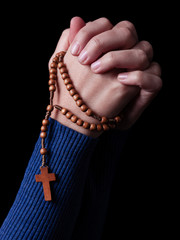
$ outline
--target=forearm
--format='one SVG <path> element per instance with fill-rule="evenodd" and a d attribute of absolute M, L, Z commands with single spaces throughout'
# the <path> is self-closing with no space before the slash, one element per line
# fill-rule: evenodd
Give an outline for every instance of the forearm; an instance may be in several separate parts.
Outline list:
<path fill-rule="evenodd" d="M 56 181 L 52 182 L 51 189 L 53 202 L 44 202 L 43 188 L 41 183 L 36 183 L 35 179 L 35 175 L 40 173 L 39 168 L 41 164 L 41 156 L 39 152 L 41 147 L 41 141 L 39 137 L 28 165 L 22 182 L 14 203 L 1 228 L 0 237 L 2 239 L 55 239 L 61 236 L 61 239 L 67 239 L 71 236 L 73 227 L 80 209 L 82 195 L 90 158 L 96 144 L 97 140 L 88 137 L 63 126 L 51 119 L 50 122 L 48 136 L 46 141 L 48 150 L 47 163 L 51 172 L 56 173 Z"/>

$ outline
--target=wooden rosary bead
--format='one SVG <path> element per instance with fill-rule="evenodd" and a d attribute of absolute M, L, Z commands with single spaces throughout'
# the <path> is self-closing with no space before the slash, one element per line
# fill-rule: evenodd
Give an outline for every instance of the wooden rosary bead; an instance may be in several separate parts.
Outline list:
<path fill-rule="evenodd" d="M 88 108 L 85 104 L 84 104 L 80 107 L 81 111 L 85 112 Z"/>
<path fill-rule="evenodd" d="M 55 68 L 56 70 L 57 66 L 57 63 L 53 62 L 50 64 L 50 68 Z"/>
<path fill-rule="evenodd" d="M 55 55 L 58 57 L 64 57 L 66 53 L 67 52 L 62 51 L 58 53 Z"/>
<path fill-rule="evenodd" d="M 108 119 L 107 118 L 103 116 L 101 119 L 101 123 L 107 123 L 108 121 Z"/>
<path fill-rule="evenodd" d="M 67 112 L 66 115 L 66 116 L 69 120 L 71 118 L 73 114 L 71 112 Z"/>
<path fill-rule="evenodd" d="M 68 71 L 66 67 L 61 67 L 59 71 L 60 71 L 61 74 L 66 73 L 68 73 Z"/>
<path fill-rule="evenodd" d="M 108 125 L 106 124 L 102 124 L 103 129 L 104 131 L 108 131 L 110 129 Z"/>
<path fill-rule="evenodd" d="M 69 74 L 67 73 L 63 73 L 61 76 L 64 81 L 66 78 L 69 78 Z"/>
<path fill-rule="evenodd" d="M 66 66 L 65 65 L 63 62 L 59 62 L 58 64 L 58 68 L 61 69 L 61 68 Z"/>
<path fill-rule="evenodd" d="M 45 148 L 41 148 L 40 150 L 40 154 L 43 155 L 47 154 L 47 149 Z"/>
<path fill-rule="evenodd" d="M 66 108 L 62 108 L 61 111 L 61 112 L 64 116 L 68 111 Z"/>
<path fill-rule="evenodd" d="M 102 125 L 101 124 L 97 124 L 97 131 L 102 131 Z"/>
<path fill-rule="evenodd" d="M 77 93 L 75 89 L 74 88 L 69 91 L 69 92 L 71 96 L 73 96 Z"/>
<path fill-rule="evenodd" d="M 60 52 L 58 52 L 58 54 L 57 52 L 55 56 L 59 58 L 60 54 Z"/>
<path fill-rule="evenodd" d="M 42 125 L 45 126 L 49 125 L 49 120 L 47 119 L 43 119 L 42 121 Z"/>
<path fill-rule="evenodd" d="M 67 90 L 69 91 L 74 88 L 72 84 L 67 84 L 69 85 L 66 85 Z"/>
<path fill-rule="evenodd" d="M 89 107 L 86 112 L 85 112 L 87 116 L 92 116 L 93 114 L 93 112 Z"/>
<path fill-rule="evenodd" d="M 55 56 L 52 61 L 56 63 L 56 65 L 59 61 L 59 58 L 56 56 Z"/>
<path fill-rule="evenodd" d="M 76 102 L 80 97 L 79 94 L 76 93 L 73 97 L 73 98 Z"/>
<path fill-rule="evenodd" d="M 82 99 L 78 99 L 76 102 L 77 106 L 80 107 L 81 107 L 81 106 L 83 103 Z"/>
<path fill-rule="evenodd" d="M 67 85 L 73 82 L 71 80 L 70 78 L 66 78 L 64 81 L 64 84 Z"/>
<path fill-rule="evenodd" d="M 76 123 L 78 126 L 82 126 L 83 125 L 83 121 L 80 119 L 78 119 Z"/>
<path fill-rule="evenodd" d="M 49 73 L 52 74 L 57 74 L 57 69 L 53 68 L 49 70 Z"/>
<path fill-rule="evenodd" d="M 53 105 L 48 105 L 46 109 L 46 110 L 50 112 L 53 111 L 54 108 Z"/>
<path fill-rule="evenodd" d="M 115 119 L 116 123 L 120 123 L 122 119 L 121 118 L 120 116 L 117 116 L 113 119 Z"/>
<path fill-rule="evenodd" d="M 55 74 L 50 74 L 49 77 L 49 79 L 53 79 L 56 80 L 57 79 L 57 75 Z"/>
<path fill-rule="evenodd" d="M 88 122 L 84 122 L 83 124 L 83 128 L 87 129 L 90 128 L 90 124 Z"/>
<path fill-rule="evenodd" d="M 71 118 L 71 121 L 74 123 L 76 123 L 78 119 L 77 116 L 73 115 Z"/>
<path fill-rule="evenodd" d="M 43 125 L 45 126 L 41 126 L 41 130 L 42 132 L 46 132 L 47 130 L 47 126 Z"/>
<path fill-rule="evenodd" d="M 44 131 L 40 133 L 40 137 L 42 138 L 46 138 L 47 134 L 45 131 Z"/>
<path fill-rule="evenodd" d="M 49 85 L 55 85 L 56 83 L 57 82 L 53 79 L 50 79 L 48 82 Z"/>
<path fill-rule="evenodd" d="M 97 125 L 93 123 L 91 123 L 90 126 L 90 131 L 93 131 L 97 129 Z"/>
<path fill-rule="evenodd" d="M 55 85 L 50 85 L 49 87 L 49 91 L 55 91 L 56 89 Z"/>

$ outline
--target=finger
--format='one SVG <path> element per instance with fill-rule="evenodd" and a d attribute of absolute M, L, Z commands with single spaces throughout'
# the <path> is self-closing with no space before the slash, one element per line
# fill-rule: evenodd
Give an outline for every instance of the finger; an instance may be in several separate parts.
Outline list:
<path fill-rule="evenodd" d="M 69 29 L 65 29 L 67 30 L 64 30 L 59 40 L 55 50 L 55 53 L 62 51 L 67 51 L 67 50 L 69 47 Z"/>
<path fill-rule="evenodd" d="M 142 89 L 141 90 L 138 96 L 124 109 L 123 114 L 123 121 L 121 127 L 121 129 L 127 129 L 133 125 L 141 115 L 144 111 L 149 105 L 155 97 L 157 94 L 157 92 L 151 93 L 153 92 L 148 92 Z"/>
<path fill-rule="evenodd" d="M 132 33 L 133 35 L 134 33 L 134 36 L 137 40 L 138 42 L 138 37 L 136 29 L 134 25 L 134 24 L 129 21 L 122 21 L 120 22 L 113 27 L 116 28 L 128 28 Z"/>
<path fill-rule="evenodd" d="M 122 129 L 126 129 L 133 125 L 143 112 L 148 106 L 155 97 L 161 88 L 162 86 L 162 82 L 160 78 L 156 75 L 145 72 L 144 73 L 136 72 L 133 77 L 132 74 L 128 74 L 132 76 L 128 76 L 128 80 L 121 81 L 121 83 L 125 83 L 125 81 L 127 85 L 135 85 L 140 87 L 140 91 L 136 98 L 125 108 L 124 113 L 124 119 L 121 127 Z"/>
<path fill-rule="evenodd" d="M 153 49 L 151 44 L 147 41 L 141 41 L 132 48 L 134 49 L 139 49 L 143 51 L 147 56 L 150 62 L 152 60 L 153 56 Z"/>
<path fill-rule="evenodd" d="M 160 65 L 156 62 L 152 62 L 149 68 L 145 70 L 145 72 L 153 74 L 158 76 L 161 77 L 161 69 Z"/>
<path fill-rule="evenodd" d="M 123 68 L 127 70 L 128 71 L 137 70 L 137 69 L 141 70 L 145 70 L 150 64 L 150 62 L 153 56 L 153 50 L 151 44 L 145 41 L 140 41 L 142 42 L 137 43 L 134 47 L 129 50 L 127 50 L 113 51 L 106 54 L 102 57 L 100 58 L 91 65 L 91 69 L 96 73 L 102 73 L 110 70 L 114 68 Z"/>
<path fill-rule="evenodd" d="M 113 51 L 109 52 L 93 63 L 91 64 L 91 68 L 93 72 L 97 73 L 101 73 L 106 72 L 110 70 L 115 68 L 131 70 L 138 70 L 136 69 L 142 70 L 146 69 L 149 65 L 150 63 L 148 58 L 145 52 L 139 49 L 129 49 L 131 50 L 127 50 Z"/>
<path fill-rule="evenodd" d="M 71 49 L 71 51 L 72 55 L 77 56 L 79 55 L 82 50 L 92 37 L 99 34 L 112 28 L 113 26 L 107 18 L 101 18 L 91 22 L 87 23 L 78 33 L 75 37 L 72 44 Z"/>
<path fill-rule="evenodd" d="M 143 90 L 148 93 L 152 93 L 152 94 L 157 92 L 161 89 L 162 85 L 162 81 L 160 77 L 151 73 L 147 72 L 139 71 L 139 70 L 137 71 L 121 73 L 118 76 L 118 80 L 123 84 L 127 85 L 138 86 Z"/>
<path fill-rule="evenodd" d="M 138 95 L 133 101 L 128 104 L 122 112 L 123 116 L 123 118 L 120 126 L 119 129 L 124 130 L 125 130 L 131 127 L 137 120 L 148 106 L 151 102 L 154 97 L 152 97 L 148 96 L 145 101 L 145 99 L 144 96 L 140 95 Z"/>
<path fill-rule="evenodd" d="M 137 43 L 137 39 L 129 28 L 121 27 L 117 26 L 112 29 L 108 31 L 106 31 L 91 38 L 79 56 L 79 61 L 83 64 L 90 64 L 103 54 L 113 50 L 122 49 L 127 49 L 131 48 Z"/>
<path fill-rule="evenodd" d="M 50 66 L 51 61 L 52 63 L 52 57 L 53 59 L 56 54 L 57 53 L 61 51 L 67 51 L 67 50 L 69 47 L 69 29 L 67 29 L 63 31 L 61 36 L 59 40 L 55 50 L 49 61 L 48 66 Z"/>
<path fill-rule="evenodd" d="M 80 29 L 86 25 L 83 19 L 79 17 L 75 17 L 71 19 L 70 26 L 69 40 L 70 44 L 72 43 L 76 35 L 79 31 Z"/>

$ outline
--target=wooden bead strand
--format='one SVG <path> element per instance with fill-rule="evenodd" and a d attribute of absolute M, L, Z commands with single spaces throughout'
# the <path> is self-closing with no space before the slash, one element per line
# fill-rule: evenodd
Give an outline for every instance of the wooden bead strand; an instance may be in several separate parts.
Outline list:
<path fill-rule="evenodd" d="M 49 81 L 48 81 L 50 96 L 50 102 L 46 109 L 46 113 L 45 117 L 42 122 L 40 137 L 41 137 L 41 148 L 40 152 L 42 156 L 42 167 L 47 165 L 46 164 L 45 155 L 47 154 L 47 150 L 45 146 L 45 140 L 47 136 L 47 130 L 49 123 L 49 118 L 54 108 L 58 109 L 67 119 L 81 127 L 82 127 L 91 131 L 106 131 L 114 128 L 120 123 L 122 118 L 119 116 L 114 117 L 116 118 L 108 119 L 109 118 L 102 116 L 104 117 L 97 116 L 84 102 L 77 91 L 74 87 L 73 83 L 70 77 L 66 66 L 63 60 L 66 53 L 62 51 L 62 52 L 57 53 L 53 59 L 52 58 L 52 63 L 50 64 L 49 75 Z M 59 71 L 63 80 L 67 90 L 76 103 L 76 104 L 80 109 L 83 112 L 88 116 L 93 118 L 99 121 L 99 123 L 98 124 L 92 123 L 90 123 L 79 118 L 74 114 L 67 109 L 62 107 L 58 105 L 53 105 L 54 92 L 56 91 L 57 73 L 57 69 L 59 69 Z"/>
<path fill-rule="evenodd" d="M 76 115 L 69 111 L 68 109 L 60 107 L 59 105 L 55 105 L 54 107 L 59 110 L 60 110 L 60 111 L 67 119 L 71 120 L 71 122 L 75 123 L 79 126 L 81 126 L 86 129 L 89 129 L 91 131 L 101 131 L 103 128 L 103 125 L 99 124 L 98 125 L 94 123 L 90 123 L 86 121 L 84 121 L 76 116 Z M 105 130 L 106 130 L 108 129 L 103 129 Z M 97 126 L 100 125 L 99 127 Z"/>
<path fill-rule="evenodd" d="M 62 60 L 64 56 L 64 52 L 62 52 L 58 54 L 52 59 L 52 63 L 50 64 L 49 75 L 49 80 L 48 82 L 50 94 L 50 102 L 46 109 L 46 113 L 45 117 L 42 122 L 40 137 L 41 137 L 41 147 L 40 152 L 42 156 L 42 167 L 46 166 L 46 162 L 45 155 L 47 154 L 47 150 L 45 146 L 45 139 L 47 136 L 47 127 L 49 124 L 49 118 L 54 108 L 53 103 L 54 93 L 56 89 L 57 73 L 57 66 L 60 61 L 62 62 Z"/>
<path fill-rule="evenodd" d="M 44 197 L 45 201 L 52 201 L 51 191 L 49 183 L 51 181 L 56 181 L 55 173 L 48 173 L 48 166 L 46 165 L 46 161 L 47 149 L 45 145 L 45 140 L 47 136 L 47 132 L 49 123 L 49 118 L 54 108 L 58 109 L 65 117 L 73 123 L 78 125 L 78 126 L 82 127 L 91 131 L 106 131 L 110 129 L 114 128 L 121 122 L 121 117 L 117 116 L 113 119 L 109 119 L 105 117 L 101 117 L 94 114 L 92 110 L 85 104 L 78 93 L 74 87 L 67 70 L 66 66 L 63 61 L 64 56 L 66 52 L 61 52 L 56 54 L 52 61 L 50 65 L 49 74 L 49 80 L 48 82 L 50 94 L 49 104 L 46 109 L 46 113 L 45 117 L 42 121 L 41 131 L 40 135 L 41 139 L 41 146 L 40 153 L 42 156 L 42 164 L 40 168 L 42 174 L 35 175 L 36 182 L 42 182 L 43 184 Z M 98 120 L 100 122 L 97 124 L 84 121 L 80 118 L 67 109 L 62 107 L 58 105 L 53 104 L 54 93 L 56 90 L 56 82 L 58 78 L 57 75 L 57 68 L 58 68 L 67 90 L 76 103 L 76 105 L 80 108 L 82 112 L 86 113 L 87 116 L 92 117 Z"/>
<path fill-rule="evenodd" d="M 97 124 L 93 123 L 90 123 L 79 118 L 74 114 L 72 112 L 65 108 L 62 108 L 62 107 L 58 105 L 54 105 L 55 108 L 59 110 L 60 110 L 61 114 L 62 114 L 68 119 L 72 121 L 72 122 L 77 124 L 78 126 L 82 126 L 83 128 L 88 129 L 91 131 L 99 131 L 97 132 L 104 131 L 108 131 L 109 129 L 113 129 L 117 126 L 114 124 L 106 123 L 104 123 L 100 124 L 102 123 Z"/>
<path fill-rule="evenodd" d="M 109 119 L 103 116 L 104 117 L 97 116 L 84 102 L 80 96 L 77 91 L 74 87 L 67 70 L 66 66 L 63 61 L 63 56 L 58 64 L 59 71 L 66 87 L 66 88 L 69 92 L 69 93 L 73 98 L 76 103 L 76 105 L 80 108 L 82 112 L 85 112 L 87 116 L 92 117 L 100 121 L 102 125 L 103 124 L 104 124 L 104 128 L 102 129 L 108 129 L 108 123 L 112 126 L 114 127 L 114 125 L 119 124 L 121 121 L 121 117 L 119 116 L 114 117 L 116 118 L 111 118 Z M 106 118 L 106 122 L 105 120 Z M 65 56 L 65 53 L 64 54 Z"/>

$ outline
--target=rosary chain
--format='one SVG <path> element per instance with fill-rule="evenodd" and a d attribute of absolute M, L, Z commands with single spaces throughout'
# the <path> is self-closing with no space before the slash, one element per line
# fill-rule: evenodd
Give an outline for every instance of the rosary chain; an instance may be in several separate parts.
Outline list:
<path fill-rule="evenodd" d="M 47 135 L 47 127 L 49 124 L 49 116 L 50 118 L 52 110 L 55 108 L 61 112 L 68 119 L 80 126 L 91 131 L 107 131 L 107 130 L 116 128 L 120 123 L 123 117 L 119 115 L 113 118 L 102 117 L 95 114 L 84 102 L 75 88 L 69 75 L 66 66 L 63 61 L 66 52 L 62 51 L 62 52 L 57 53 L 55 57 L 52 59 L 52 63 L 50 64 L 49 75 L 49 89 L 50 93 L 49 104 L 46 109 L 46 113 L 45 117 L 42 122 L 40 137 L 41 137 L 41 147 L 40 152 L 42 156 L 42 164 L 41 168 L 46 166 L 46 158 L 47 150 L 45 146 L 45 139 Z M 86 122 L 79 118 L 74 114 L 67 109 L 62 107 L 62 106 L 57 105 L 53 105 L 54 92 L 56 91 L 57 71 L 58 68 L 67 90 L 76 103 L 76 104 L 81 110 L 83 112 L 88 116 L 93 118 L 99 121 L 99 124 L 97 124 Z"/>

